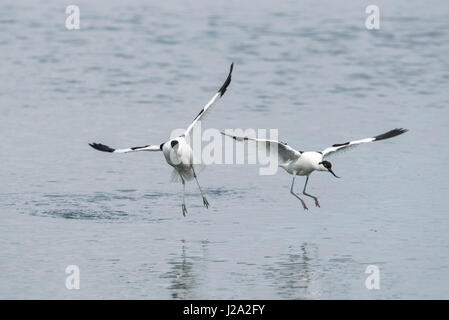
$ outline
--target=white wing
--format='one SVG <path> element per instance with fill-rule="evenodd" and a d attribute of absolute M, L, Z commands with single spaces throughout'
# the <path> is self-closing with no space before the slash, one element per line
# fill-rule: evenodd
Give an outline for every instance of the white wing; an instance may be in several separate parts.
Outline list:
<path fill-rule="evenodd" d="M 191 131 L 198 121 L 200 121 L 203 116 L 210 110 L 212 106 L 218 99 L 222 97 L 225 92 L 231 81 L 231 77 L 233 69 L 233 62 L 230 67 L 230 70 L 227 78 L 222 86 L 214 96 L 199 113 L 195 118 L 191 124 L 190 124 L 185 133 L 186 137 Z"/>
<path fill-rule="evenodd" d="M 161 151 L 161 150 L 160 146 L 154 145 L 148 145 L 140 147 L 134 147 L 122 149 L 115 149 L 110 147 L 106 145 L 95 143 L 89 143 L 90 146 L 95 149 L 100 151 L 114 153 L 125 153 L 141 151 Z"/>
<path fill-rule="evenodd" d="M 285 163 L 294 160 L 298 159 L 301 155 L 302 152 L 294 149 L 289 146 L 285 143 L 280 142 L 273 140 L 258 139 L 254 138 L 246 137 L 240 137 L 231 135 L 221 132 L 224 135 L 232 138 L 237 141 L 248 141 L 248 140 L 257 142 L 257 143 L 265 146 L 267 151 L 267 152 L 271 152 L 273 149 L 278 151 L 277 152 L 280 163 Z"/>
<path fill-rule="evenodd" d="M 382 140 L 391 138 L 404 133 L 408 131 L 409 130 L 401 128 L 397 128 L 384 133 L 373 137 L 357 140 L 344 143 L 340 144 L 335 144 L 331 147 L 326 148 L 322 153 L 323 153 L 323 157 L 325 157 L 338 151 L 344 150 L 348 148 L 353 147 L 357 145 L 363 143 L 367 143 Z"/>

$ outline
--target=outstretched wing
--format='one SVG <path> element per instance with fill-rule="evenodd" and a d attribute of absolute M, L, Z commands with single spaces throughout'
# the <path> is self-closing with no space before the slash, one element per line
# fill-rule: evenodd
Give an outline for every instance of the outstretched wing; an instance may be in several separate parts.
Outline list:
<path fill-rule="evenodd" d="M 122 149 L 116 149 L 109 147 L 109 146 L 97 143 L 89 143 L 90 146 L 95 149 L 100 151 L 114 153 L 124 153 L 142 151 L 161 151 L 161 150 L 160 146 L 154 145 L 148 145 L 140 147 L 134 147 Z"/>
<path fill-rule="evenodd" d="M 192 130 L 198 121 L 200 121 L 203 116 L 210 110 L 213 105 L 218 99 L 222 97 L 225 92 L 231 81 L 231 77 L 233 69 L 233 62 L 230 67 L 230 70 L 227 78 L 222 86 L 214 96 L 199 113 L 195 118 L 191 124 L 190 124 L 185 133 L 186 137 Z"/>
<path fill-rule="evenodd" d="M 357 140 L 339 144 L 335 144 L 331 147 L 326 148 L 322 153 L 323 153 L 323 157 L 329 156 L 330 155 L 338 151 L 341 151 L 351 147 L 353 147 L 357 145 L 363 143 L 367 143 L 382 140 L 391 138 L 399 135 L 404 133 L 408 131 L 409 130 L 401 128 L 397 128 L 384 133 L 373 137 Z"/>
<path fill-rule="evenodd" d="M 267 152 L 271 152 L 273 149 L 278 151 L 277 152 L 280 163 L 285 163 L 294 160 L 298 159 L 301 155 L 302 152 L 294 149 L 289 146 L 285 143 L 280 142 L 273 140 L 258 139 L 254 138 L 246 137 L 240 137 L 231 135 L 221 132 L 224 135 L 232 138 L 237 141 L 254 141 L 261 145 L 266 147 Z"/>

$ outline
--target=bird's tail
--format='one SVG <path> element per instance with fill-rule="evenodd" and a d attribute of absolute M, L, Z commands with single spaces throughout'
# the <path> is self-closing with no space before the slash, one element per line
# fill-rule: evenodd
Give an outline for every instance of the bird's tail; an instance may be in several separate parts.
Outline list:
<path fill-rule="evenodd" d="M 174 169 L 172 170 L 171 175 L 170 181 L 173 182 L 180 182 L 181 180 L 181 174 L 185 181 L 189 181 L 194 179 L 194 175 L 192 170 L 189 168 L 184 170 Z M 193 167 L 197 176 L 204 170 L 206 166 L 202 164 L 194 164 Z"/>

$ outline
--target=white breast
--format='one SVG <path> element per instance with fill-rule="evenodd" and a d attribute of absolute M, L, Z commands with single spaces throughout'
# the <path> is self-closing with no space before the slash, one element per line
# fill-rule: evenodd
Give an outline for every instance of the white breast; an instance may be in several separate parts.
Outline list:
<path fill-rule="evenodd" d="M 191 147 L 188 145 L 183 137 L 178 137 L 167 142 L 163 146 L 162 150 L 165 158 L 168 164 L 172 166 L 177 168 L 184 167 L 190 167 L 193 162 L 193 153 Z M 178 140 L 178 145 L 173 148 L 171 146 L 171 141 L 174 140 Z"/>
<path fill-rule="evenodd" d="M 319 165 L 318 163 L 322 161 L 323 155 L 317 152 L 303 152 L 300 158 L 295 161 L 290 162 L 287 166 L 282 166 L 285 170 L 291 174 L 301 175 L 302 176 L 308 175 L 313 171 L 318 169 Z"/>

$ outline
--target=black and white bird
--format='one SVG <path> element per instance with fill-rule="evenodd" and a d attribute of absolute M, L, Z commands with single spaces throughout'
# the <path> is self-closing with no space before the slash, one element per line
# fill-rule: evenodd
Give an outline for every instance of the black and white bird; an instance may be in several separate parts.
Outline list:
<path fill-rule="evenodd" d="M 187 129 L 182 135 L 163 143 L 159 145 L 148 145 L 140 147 L 134 147 L 122 149 L 115 149 L 99 143 L 90 143 L 89 145 L 93 148 L 100 151 L 114 153 L 125 153 L 143 151 L 162 151 L 167 163 L 174 168 L 175 174 L 179 175 L 183 186 L 182 201 L 182 212 L 185 217 L 187 211 L 185 203 L 185 181 L 189 181 L 195 179 L 202 196 L 204 206 L 208 208 L 209 204 L 199 184 L 197 177 L 197 173 L 194 168 L 195 159 L 194 161 L 193 151 L 186 138 L 192 131 L 195 126 L 211 108 L 219 98 L 221 98 L 226 91 L 231 81 L 231 77 L 233 69 L 233 64 L 232 62 L 227 78 L 222 86 L 209 102 L 204 106 Z"/>
<path fill-rule="evenodd" d="M 231 137 L 237 141 L 253 141 L 260 145 L 265 146 L 268 152 L 277 152 L 279 166 L 286 170 L 289 174 L 293 175 L 290 193 L 300 200 L 304 210 L 309 209 L 303 199 L 293 191 L 296 175 L 307 177 L 305 183 L 302 193 L 306 196 L 313 198 L 317 207 L 320 207 L 317 197 L 307 193 L 306 189 L 310 174 L 314 171 L 327 171 L 337 178 L 340 178 L 332 171 L 332 165 L 329 161 L 325 160 L 330 155 L 358 145 L 363 143 L 367 143 L 391 138 L 407 132 L 407 129 L 400 128 L 396 128 L 385 133 L 372 137 L 334 145 L 325 149 L 321 152 L 317 151 L 298 151 L 292 148 L 285 143 L 272 140 L 257 139 L 248 137 L 240 137 L 227 134 L 222 132 L 223 135 Z"/>

